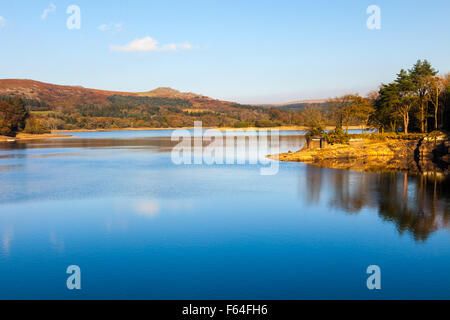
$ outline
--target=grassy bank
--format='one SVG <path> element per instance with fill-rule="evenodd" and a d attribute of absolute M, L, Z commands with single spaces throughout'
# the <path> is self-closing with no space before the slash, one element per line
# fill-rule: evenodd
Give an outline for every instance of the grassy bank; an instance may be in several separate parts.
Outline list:
<path fill-rule="evenodd" d="M 62 138 L 71 137 L 71 135 L 53 134 L 30 134 L 20 133 L 15 137 L 0 136 L 0 142 L 4 142 L 23 141 L 38 140 L 54 138 Z"/>

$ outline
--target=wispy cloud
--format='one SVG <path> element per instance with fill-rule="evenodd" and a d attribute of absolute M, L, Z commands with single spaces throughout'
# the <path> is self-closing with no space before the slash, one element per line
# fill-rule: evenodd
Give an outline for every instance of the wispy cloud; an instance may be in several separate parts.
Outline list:
<path fill-rule="evenodd" d="M 54 13 L 56 10 L 56 6 L 52 3 L 51 3 L 48 8 L 44 9 L 43 13 L 41 15 L 42 20 L 45 20 L 49 14 Z"/>
<path fill-rule="evenodd" d="M 123 24 L 121 23 L 110 23 L 108 24 L 101 24 L 98 28 L 99 31 L 106 32 L 117 33 L 123 30 Z"/>
<path fill-rule="evenodd" d="M 4 17 L 0 16 L 0 29 L 4 27 L 6 24 L 6 19 Z"/>
<path fill-rule="evenodd" d="M 167 51 L 190 50 L 192 50 L 192 45 L 188 43 L 176 44 L 169 44 L 159 45 L 158 41 L 148 36 L 140 39 L 136 39 L 129 43 L 125 45 L 121 46 L 113 45 L 110 47 L 111 51 L 134 52 L 138 52 Z"/>

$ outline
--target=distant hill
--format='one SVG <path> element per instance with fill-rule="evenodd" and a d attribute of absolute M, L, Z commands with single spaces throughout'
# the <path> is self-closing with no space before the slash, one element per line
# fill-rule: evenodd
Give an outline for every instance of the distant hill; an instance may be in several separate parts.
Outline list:
<path fill-rule="evenodd" d="M 332 101 L 332 99 L 318 99 L 314 100 L 304 100 L 279 104 L 273 104 L 263 105 L 264 107 L 269 109 L 271 108 L 275 108 L 281 110 L 295 110 L 299 111 L 303 110 L 306 106 L 315 105 L 321 106 L 322 108 L 326 109 L 328 106 L 328 102 Z"/>
<path fill-rule="evenodd" d="M 313 99 L 309 100 L 305 100 L 297 101 L 273 105 L 279 107 L 284 107 L 293 105 L 297 105 L 314 104 L 321 104 L 325 103 L 329 101 L 329 99 Z"/>
<path fill-rule="evenodd" d="M 203 102 L 219 101 L 204 96 L 192 93 L 185 93 L 169 88 L 158 88 L 154 90 L 142 93 L 115 91 L 111 91 L 85 88 L 81 86 L 74 86 L 56 85 L 32 80 L 12 79 L 0 79 L 0 94 L 5 95 L 18 95 L 27 99 L 33 99 L 44 102 L 54 107 L 63 106 L 89 104 L 101 105 L 108 104 L 107 98 L 114 95 L 129 96 L 137 96 L 186 99 L 192 102 Z M 228 104 L 232 104 L 229 102 L 222 102 Z"/>
<path fill-rule="evenodd" d="M 24 101 L 27 108 L 43 126 L 55 130 L 98 129 L 138 127 L 180 127 L 193 126 L 195 121 L 202 121 L 204 126 L 225 127 L 270 127 L 288 125 L 301 125 L 305 122 L 300 110 L 314 101 L 301 102 L 279 105 L 244 105 L 232 102 L 219 100 L 193 93 L 186 93 L 170 88 L 162 87 L 146 92 L 133 92 L 111 91 L 85 88 L 81 86 L 56 85 L 32 80 L 10 79 L 0 80 L 0 99 L 7 99 L 11 96 L 20 96 Z"/>
<path fill-rule="evenodd" d="M 183 92 L 167 87 L 162 87 L 146 92 L 135 92 L 113 91 L 85 88 L 81 86 L 77 86 L 59 85 L 24 79 L 0 79 L 0 95 L 18 95 L 27 99 L 34 99 L 48 104 L 55 107 L 82 104 L 95 104 L 97 105 L 108 104 L 107 98 L 114 95 L 129 96 L 133 96 L 184 99 L 194 103 L 218 103 L 228 105 L 232 105 L 237 103 L 226 101 L 222 101 L 198 94 L 189 92 Z M 324 99 L 319 100 L 305 100 L 279 104 L 273 104 L 259 105 L 257 106 L 268 108 L 297 109 L 305 105 L 314 104 L 325 104 L 328 100 Z"/>
<path fill-rule="evenodd" d="M 188 92 L 188 93 L 179 91 L 168 87 L 161 87 L 148 92 L 136 93 L 141 96 L 154 97 L 176 98 L 186 99 L 190 100 L 191 99 L 195 99 L 214 100 L 210 98 L 205 96 L 193 93 Z"/>

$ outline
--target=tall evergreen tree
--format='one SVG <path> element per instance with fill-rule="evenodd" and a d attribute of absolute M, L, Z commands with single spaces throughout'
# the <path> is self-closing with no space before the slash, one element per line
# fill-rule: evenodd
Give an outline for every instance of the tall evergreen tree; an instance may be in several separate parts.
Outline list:
<path fill-rule="evenodd" d="M 418 60 L 414 66 L 409 70 L 410 75 L 413 82 L 418 99 L 419 112 L 421 131 L 423 134 L 426 130 L 426 111 L 427 103 L 430 98 L 432 78 L 438 73 L 431 65 L 427 60 Z"/>
<path fill-rule="evenodd" d="M 395 106 L 398 113 L 403 120 L 404 132 L 408 134 L 408 130 L 410 115 L 410 111 L 413 105 L 416 100 L 414 89 L 414 83 L 411 75 L 407 73 L 403 68 L 398 75 L 395 81 L 395 93 L 396 97 L 395 100 L 396 104 Z"/>

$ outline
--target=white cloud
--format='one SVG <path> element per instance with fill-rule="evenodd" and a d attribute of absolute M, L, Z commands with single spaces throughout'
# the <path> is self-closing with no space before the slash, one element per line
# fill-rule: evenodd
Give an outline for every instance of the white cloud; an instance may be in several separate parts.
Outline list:
<path fill-rule="evenodd" d="M 145 37 L 141 39 L 136 39 L 130 43 L 123 46 L 111 46 L 111 50 L 116 51 L 132 52 L 135 51 L 157 51 L 158 49 L 158 42 L 152 38 L 150 37 Z"/>
<path fill-rule="evenodd" d="M 140 51 L 142 52 L 161 51 L 167 51 L 188 50 L 192 50 L 192 45 L 188 43 L 178 44 L 165 44 L 161 46 L 159 44 L 156 40 L 148 36 L 140 39 L 135 39 L 135 40 L 125 45 L 121 46 L 114 45 L 109 48 L 113 51 L 132 52 L 136 52 Z"/>
<path fill-rule="evenodd" d="M 107 32 L 116 33 L 122 31 L 123 27 L 123 24 L 119 23 L 111 23 L 107 24 L 103 24 L 98 27 L 98 31 L 99 30 L 103 32 Z"/>
<path fill-rule="evenodd" d="M 4 17 L 0 16 L 0 29 L 4 27 L 6 24 L 6 19 Z"/>
<path fill-rule="evenodd" d="M 45 20 L 50 13 L 54 13 L 56 10 L 56 6 L 52 3 L 51 3 L 48 8 L 46 8 L 43 12 L 41 16 L 42 20 Z"/>

